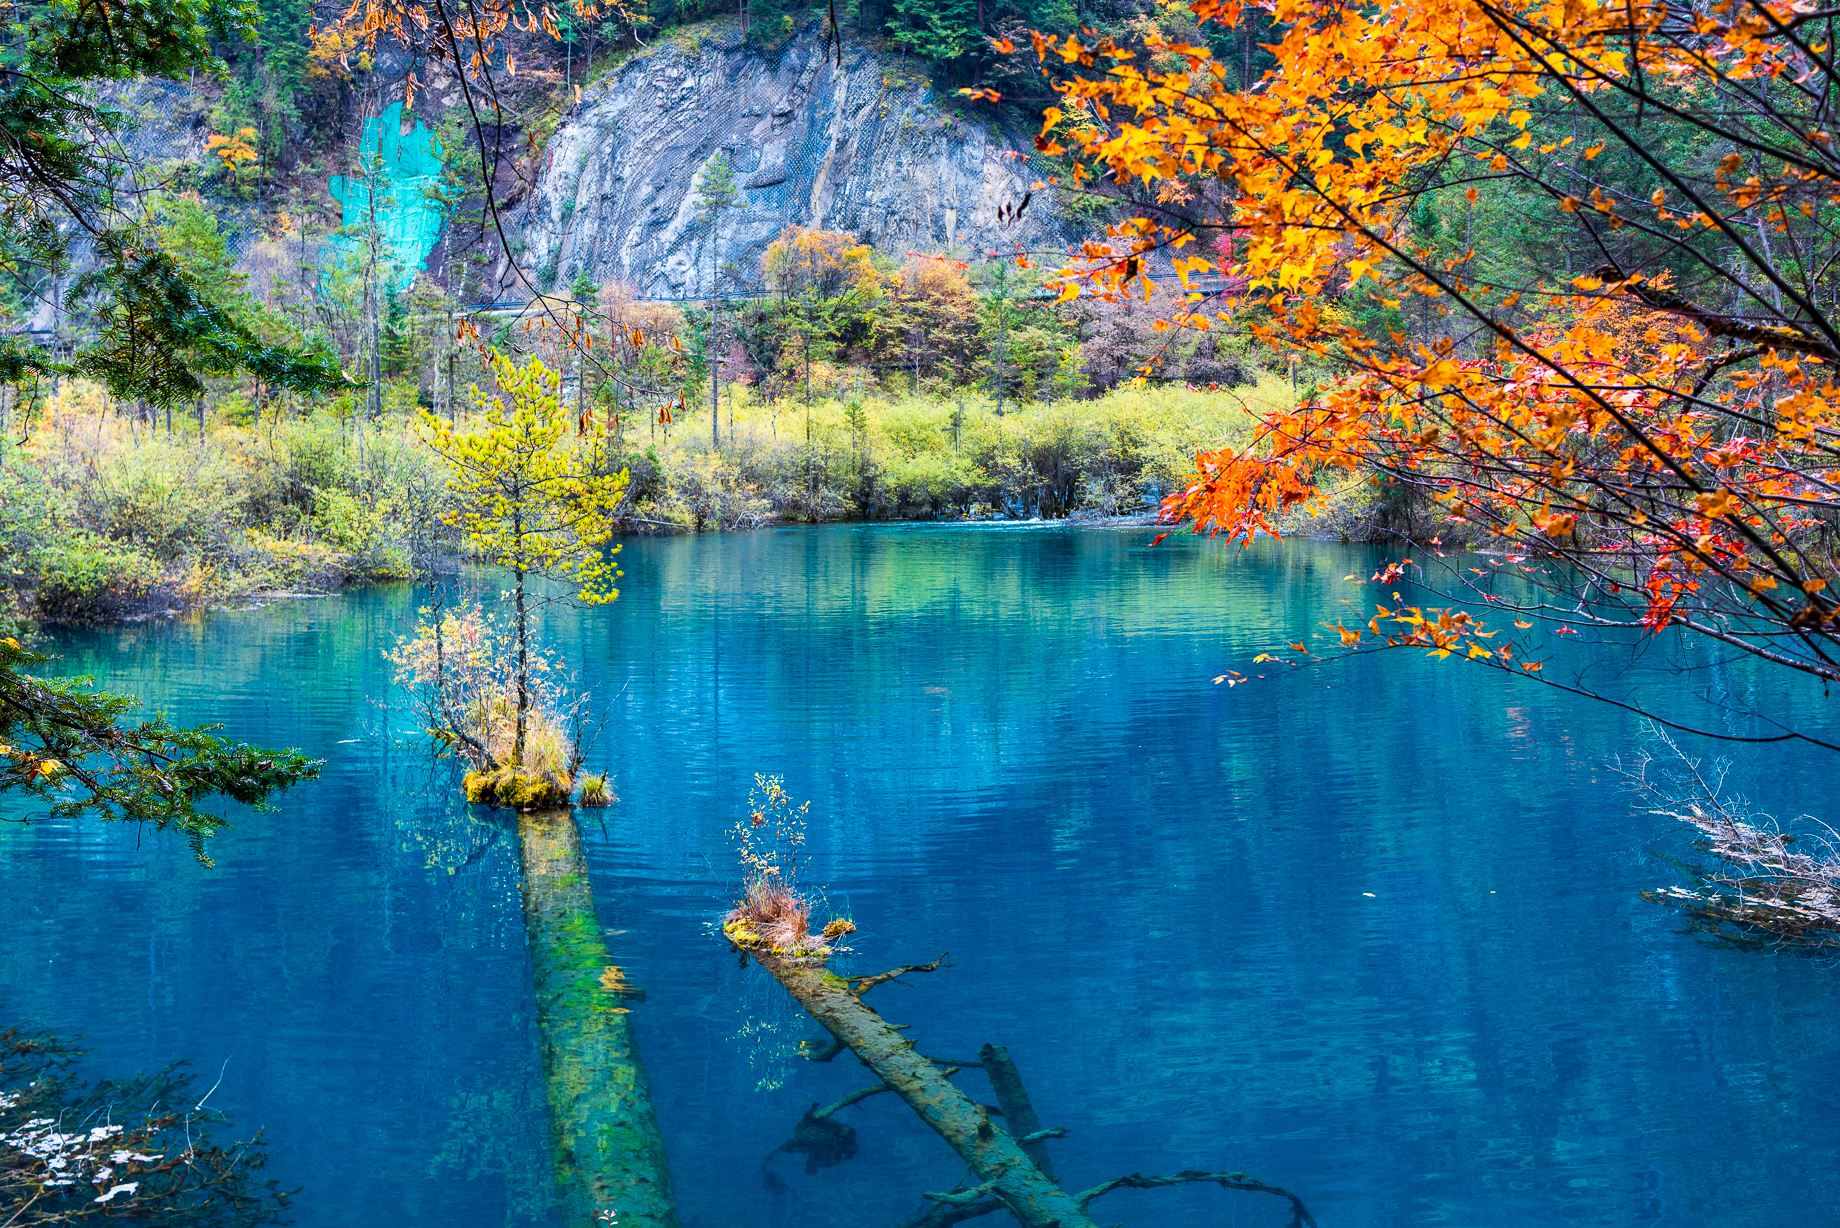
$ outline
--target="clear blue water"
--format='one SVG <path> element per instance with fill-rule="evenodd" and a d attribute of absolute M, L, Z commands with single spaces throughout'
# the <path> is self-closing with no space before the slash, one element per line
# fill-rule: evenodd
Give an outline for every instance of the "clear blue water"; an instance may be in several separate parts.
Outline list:
<path fill-rule="evenodd" d="M 1840 971 L 1821 963 L 1702 947 L 1636 892 L 1671 875 L 1650 851 L 1686 848 L 1666 820 L 1633 813 L 1605 765 L 1640 739 L 1635 718 L 1550 691 L 1401 655 L 1217 689 L 1210 678 L 1335 613 L 1368 553 L 1300 542 L 1235 550 L 1177 537 L 1152 552 L 1144 530 L 958 526 L 799 529 L 630 544 L 625 595 L 612 608 L 550 615 L 544 634 L 618 698 L 593 760 L 615 772 L 619 805 L 583 819 L 599 907 L 616 955 L 650 997 L 636 1014 L 686 1226 L 894 1226 L 960 1174 L 951 1152 L 889 1096 L 850 1110 L 861 1153 L 813 1176 L 782 1155 L 770 1190 L 758 1166 L 807 1106 L 868 1081 L 846 1061 L 812 1066 L 791 1053 L 816 1028 L 710 933 L 738 878 L 725 839 L 756 772 L 779 773 L 812 807 L 808 877 L 860 923 L 852 968 L 866 971 L 952 952 L 953 968 L 874 993 L 933 1053 L 967 1055 L 986 1039 L 1009 1045 L 1045 1121 L 1073 1131 L 1051 1147 L 1070 1187 L 1137 1170 L 1239 1169 L 1297 1190 L 1329 1225 L 1785 1225 L 1840 1221 Z M 382 654 L 427 594 L 400 588 L 61 638 L 73 665 L 189 718 L 220 715 L 239 737 L 299 745 L 329 760 L 325 776 L 216 842 L 217 870 L 197 868 L 176 839 L 94 823 L 0 827 L 0 1015 L 88 1034 L 97 1072 L 192 1060 L 242 1129 L 262 1128 L 307 1228 L 550 1224 L 546 1129 L 512 828 L 457 801 L 452 764 L 431 763 L 392 700 Z M 1280 1225 L 1278 1203 L 1206 1188 L 1112 1194 L 1102 1223 Z M 1769 747 L 1737 754 L 1738 783 L 1788 813 L 1833 808 L 1833 761 Z M 1755 698 L 1768 681 L 1732 667 L 1710 685 Z M 1709 681 L 1660 677 L 1647 693 L 1684 698 Z M 1811 721 L 1827 719 L 1817 694 L 1781 699 Z"/>

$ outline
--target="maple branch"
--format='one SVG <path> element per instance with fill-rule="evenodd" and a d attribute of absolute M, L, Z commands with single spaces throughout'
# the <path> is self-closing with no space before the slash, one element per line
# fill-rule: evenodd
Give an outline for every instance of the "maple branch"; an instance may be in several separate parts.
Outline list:
<path fill-rule="evenodd" d="M 1738 233 L 1724 213 L 1702 199 L 1692 186 L 1607 114 L 1570 76 L 1552 69 L 1547 58 L 1536 53 L 1516 28 L 1526 25 L 1493 4 L 1478 0 L 1478 6 L 1521 50 L 1547 68 L 1546 74 L 1584 111 L 1589 114 L 1629 150 L 1692 203 L 1736 247 L 1748 263 L 1817 323 L 1832 345 L 1840 348 L 1840 336 L 1815 306 L 1777 273 L 1772 263 L 1760 256 L 1743 236 Z M 1728 136 L 1696 117 L 1682 113 L 1677 117 L 1694 126 Z M 1757 151 L 1794 162 L 1794 156 L 1783 151 L 1756 146 Z M 1599 73 L 1593 74 L 1627 93 L 1629 88 L 1618 79 Z M 1566 49 L 1553 43 L 1551 36 L 1541 32 L 1540 38 L 1562 56 Z M 1831 178 L 1831 166 L 1810 164 L 1807 168 Z M 1771 305 L 1747 285 L 1744 290 L 1767 308 Z"/>
<path fill-rule="evenodd" d="M 1609 284 L 1608 289 L 1629 294 L 1650 307 L 1692 320 L 1713 336 L 1730 337 L 1768 347 L 1790 350 L 1814 356 L 1840 364 L 1840 349 L 1824 341 L 1812 338 L 1786 327 L 1754 324 L 1701 308 L 1677 294 L 1644 281 L 1632 279 L 1613 264 L 1596 269 L 1592 276 Z M 1760 348 L 1728 355 L 1708 370 L 1708 376 L 1720 367 L 1759 354 Z"/>

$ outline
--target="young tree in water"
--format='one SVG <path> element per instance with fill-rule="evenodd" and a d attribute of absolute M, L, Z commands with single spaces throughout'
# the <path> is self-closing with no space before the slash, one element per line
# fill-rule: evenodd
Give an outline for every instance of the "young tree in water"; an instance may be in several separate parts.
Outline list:
<path fill-rule="evenodd" d="M 450 485 L 458 504 L 447 520 L 462 529 L 471 548 L 481 558 L 513 572 L 515 729 L 510 766 L 523 770 L 531 708 L 530 577 L 563 576 L 578 585 L 577 598 L 589 604 L 605 604 L 618 598 L 617 546 L 608 547 L 615 529 L 615 513 L 629 482 L 626 469 L 614 469 L 604 426 L 580 421 L 576 437 L 568 437 L 569 418 L 560 406 L 560 375 L 534 356 L 523 365 L 493 349 L 485 358 L 501 395 L 488 395 L 473 385 L 471 399 L 485 417 L 478 430 L 461 431 L 426 410 L 421 419 L 429 443 L 453 470 Z"/>

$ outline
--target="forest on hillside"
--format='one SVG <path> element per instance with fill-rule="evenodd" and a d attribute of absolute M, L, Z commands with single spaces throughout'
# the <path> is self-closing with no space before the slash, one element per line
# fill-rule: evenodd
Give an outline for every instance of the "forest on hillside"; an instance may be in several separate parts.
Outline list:
<path fill-rule="evenodd" d="M 781 520 L 1142 515 L 1184 480 L 1195 452 L 1234 439 L 1250 413 L 1299 396 L 1308 369 L 1278 362 L 1243 327 L 1207 334 L 1166 331 L 1180 293 L 1165 285 L 1134 304 L 1061 299 L 1048 287 L 1062 251 L 879 251 L 849 233 L 789 224 L 757 261 L 717 269 L 715 294 L 690 302 L 651 302 L 635 285 L 523 266 L 505 213 L 530 186 L 581 87 L 676 40 L 736 39 L 767 59 L 824 38 L 829 13 L 757 5 L 726 15 L 696 7 L 568 7 L 504 25 L 482 69 L 479 105 L 456 101 L 438 57 L 377 25 L 377 12 L 262 1 L 237 37 L 211 30 L 200 48 L 210 69 L 165 85 L 137 74 L 99 88 L 81 123 L 110 143 L 71 220 L 45 216 L 15 235 L 4 304 L 12 379 L 0 399 L 8 514 L 4 535 L 16 612 L 25 619 L 90 621 L 408 575 L 461 558 L 436 460 L 413 440 L 418 414 L 456 420 L 480 412 L 490 350 L 545 356 L 578 418 L 602 421 L 619 464 L 632 472 L 621 523 L 633 533 L 750 527 Z M 892 5 L 840 9 L 842 31 L 929 75 L 945 108 L 1036 125 L 1040 106 L 961 99 L 953 84 L 1003 80 L 1001 57 L 984 33 L 1040 21 L 1071 30 L 1072 13 Z M 720 156 L 694 187 L 696 224 L 713 245 L 741 192 Z M 1124 196 L 1062 192 L 1077 226 L 1098 233 Z M 110 288 L 140 281 L 155 263 L 184 295 L 125 306 Z M 111 352 L 143 317 L 158 333 L 163 315 L 176 333 L 123 356 Z M 1128 7 L 1083 15 L 1129 33 L 1150 19 Z M 1336 531 L 1371 531 L 1358 508 Z M 418 177 L 393 178 L 409 156 Z"/>
<path fill-rule="evenodd" d="M 1740 643 L 1787 634 L 1784 662 L 1825 677 L 1833 523 L 1827 507 L 1830 229 L 1824 120 L 1830 51 L 1755 15 L 1691 18 L 1661 9 L 1623 30 L 1576 14 L 1428 11 L 1399 32 L 1367 17 L 1213 4 L 782 8 L 488 7 L 460 17 L 385 0 L 321 9 L 202 1 L 133 30 L 61 21 L 57 4 L 19 12 L 10 123 L 37 124 L 7 183 L 11 331 L 0 364 L 13 602 L 23 617 L 90 618 L 415 571 L 465 552 L 428 430 L 493 418 L 497 359 L 542 361 L 596 465 L 627 475 L 616 517 L 625 531 L 750 527 L 777 519 L 1054 517 L 1151 511 L 1233 539 L 1311 526 L 1344 537 L 1451 545 L 1492 541 L 1576 568 L 1565 595 L 1613 602 L 1605 627 L 1690 627 Z M 714 35 L 821 70 L 853 36 L 930 73 L 945 104 L 1033 129 L 1032 184 L 994 210 L 1011 225 L 1037 200 L 1078 237 L 1060 248 L 892 253 L 791 217 L 751 267 L 716 260 L 744 192 L 725 151 L 699 164 L 674 208 L 708 239 L 709 293 L 693 301 L 648 300 L 636 285 L 525 267 L 507 220 L 593 77 Z M 178 161 L 131 154 L 132 138 L 173 128 L 207 135 Z M 1471 616 L 1429 640 L 1515 663 Z M 1431 634 L 1390 614 L 1369 627 L 1382 646 Z"/>

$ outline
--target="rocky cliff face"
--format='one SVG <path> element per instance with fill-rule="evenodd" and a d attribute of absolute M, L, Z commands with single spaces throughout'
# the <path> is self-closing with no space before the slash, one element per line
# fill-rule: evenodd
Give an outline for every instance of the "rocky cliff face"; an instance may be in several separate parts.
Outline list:
<path fill-rule="evenodd" d="M 514 215 L 524 246 L 520 261 L 540 286 L 565 286 L 583 271 L 597 283 L 616 276 L 651 298 L 700 298 L 711 289 L 712 257 L 758 277 L 759 256 L 787 224 L 849 231 L 897 258 L 908 251 L 973 253 L 1061 243 L 1068 236 L 1043 194 L 1037 194 L 1019 222 L 1002 225 L 997 210 L 1020 203 L 1031 180 L 1044 177 L 1024 161 L 1022 134 L 995 134 L 989 124 L 941 110 L 928 84 L 868 47 L 845 45 L 841 66 L 826 57 L 816 28 L 794 37 L 778 55 L 764 55 L 742 44 L 735 30 L 726 44 L 705 38 L 660 46 L 594 82 L 550 141 L 535 186 Z M 725 152 L 742 192 L 740 205 L 723 217 L 718 250 L 712 254 L 710 226 L 697 218 L 695 188 L 716 154 Z"/>

